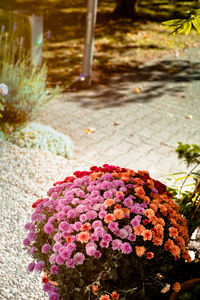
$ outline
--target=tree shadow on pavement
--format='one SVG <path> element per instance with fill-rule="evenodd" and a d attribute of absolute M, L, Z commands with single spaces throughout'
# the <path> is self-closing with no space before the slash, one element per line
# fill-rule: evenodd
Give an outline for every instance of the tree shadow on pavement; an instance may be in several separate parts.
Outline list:
<path fill-rule="evenodd" d="M 110 78 L 104 85 L 98 86 L 94 86 L 90 89 L 72 94 L 72 101 L 77 101 L 84 107 L 88 107 L 96 109 L 120 106 L 123 106 L 130 103 L 146 103 L 164 95 L 175 96 L 179 94 L 184 97 L 184 90 L 188 83 L 200 80 L 200 63 L 193 63 L 188 60 L 179 59 L 164 60 L 154 61 L 137 68 L 130 73 L 121 73 Z"/>

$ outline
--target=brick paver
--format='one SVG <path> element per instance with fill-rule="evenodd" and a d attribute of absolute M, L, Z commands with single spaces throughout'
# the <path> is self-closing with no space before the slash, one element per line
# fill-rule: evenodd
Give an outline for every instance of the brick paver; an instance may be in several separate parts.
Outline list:
<path fill-rule="evenodd" d="M 200 51 L 197 47 L 186 51 L 178 58 L 170 57 L 150 62 L 131 74 L 120 74 L 111 79 L 107 85 L 73 93 L 66 93 L 53 100 L 44 110 L 39 119 L 42 123 L 50 125 L 57 130 L 70 136 L 74 142 L 75 146 L 74 159 L 84 163 L 89 166 L 94 164 L 99 165 L 106 163 L 114 164 L 135 169 L 148 169 L 153 177 L 159 178 L 169 173 L 185 170 L 185 164 L 178 159 L 175 150 L 178 141 L 193 143 L 199 143 L 200 139 L 199 127 L 200 123 Z M 84 132 L 88 128 L 94 128 L 95 132 L 89 135 Z M 140 88 L 139 93 L 134 92 L 135 88 Z M 185 116 L 192 115 L 192 119 Z"/>

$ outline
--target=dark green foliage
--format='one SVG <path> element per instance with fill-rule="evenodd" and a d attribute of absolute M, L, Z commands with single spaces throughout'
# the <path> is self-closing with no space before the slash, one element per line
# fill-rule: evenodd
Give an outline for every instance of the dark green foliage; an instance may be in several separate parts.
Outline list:
<path fill-rule="evenodd" d="M 173 195 L 177 202 L 179 206 L 180 213 L 182 213 L 187 221 L 189 237 L 200 225 L 200 170 L 196 170 L 200 164 L 200 146 L 195 144 L 184 144 L 179 141 L 176 151 L 180 159 L 184 159 L 188 166 L 195 165 L 190 172 L 179 179 L 175 179 L 177 181 L 181 179 L 183 180 L 182 186 L 177 188 L 167 188 Z M 192 179 L 193 183 L 188 185 L 190 188 L 187 190 L 183 191 L 183 187 L 186 186 L 186 182 L 189 178 Z M 191 189 L 191 186 L 193 186 L 193 189 Z"/>

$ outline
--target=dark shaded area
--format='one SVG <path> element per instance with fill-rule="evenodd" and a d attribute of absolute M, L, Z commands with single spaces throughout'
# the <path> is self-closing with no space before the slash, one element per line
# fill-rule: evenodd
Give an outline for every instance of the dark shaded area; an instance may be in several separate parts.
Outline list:
<path fill-rule="evenodd" d="M 105 85 L 101 87 L 93 87 L 94 95 L 87 96 L 87 99 L 82 99 L 81 103 L 79 94 L 75 100 L 73 96 L 73 101 L 77 101 L 84 107 L 90 107 L 96 109 L 104 107 L 109 107 L 122 106 L 131 103 L 145 103 L 151 101 L 164 95 L 171 95 L 178 94 L 179 97 L 184 97 L 184 90 L 183 83 L 187 83 L 200 80 L 200 63 L 193 64 L 188 60 L 175 59 L 173 60 L 161 60 L 149 65 L 145 65 L 141 66 L 129 73 L 125 73 L 121 74 L 117 77 L 112 78 L 106 82 L 104 82 Z M 133 89 L 132 93 L 127 94 L 127 82 L 129 85 L 129 91 L 131 85 L 136 86 L 134 85 L 140 86 L 143 82 L 148 82 L 145 87 L 138 92 Z"/>
<path fill-rule="evenodd" d="M 67 90 L 68 86 L 81 74 L 82 66 L 85 31 L 86 15 L 87 0 L 56 0 L 52 1 L 44 0 L 24 0 L 22 3 L 17 0 L 1 0 L 0 7 L 6 10 L 14 9 L 28 11 L 35 14 L 42 14 L 44 18 L 44 34 L 43 57 L 48 69 L 48 86 L 62 85 Z M 125 35 L 131 31 L 136 33 L 140 31 L 143 25 L 151 21 L 161 22 L 174 15 L 178 17 L 183 9 L 183 3 L 195 3 L 192 1 L 179 1 L 172 5 L 172 2 L 163 0 L 157 1 L 139 1 L 137 13 L 137 18 L 134 20 L 119 18 L 114 18 L 112 13 L 117 1 L 115 0 L 99 0 L 98 5 L 97 22 L 95 38 L 114 37 L 116 42 L 125 41 Z M 141 61 L 136 61 L 133 56 L 128 63 L 115 63 L 110 66 L 110 56 L 106 54 L 112 51 L 117 53 L 118 56 L 123 54 L 129 49 L 134 51 L 135 49 L 142 50 L 149 49 L 162 50 L 167 49 L 158 43 L 145 45 L 138 45 L 133 42 L 124 46 L 115 45 L 111 44 L 95 45 L 94 58 L 97 62 L 93 64 L 93 85 L 105 84 L 112 75 L 120 74 L 122 72 L 138 72 L 137 68 L 141 65 Z M 0 18 L 0 26 L 6 23 L 5 17 L 2 21 Z M 97 49 L 100 45 L 101 49 Z"/>

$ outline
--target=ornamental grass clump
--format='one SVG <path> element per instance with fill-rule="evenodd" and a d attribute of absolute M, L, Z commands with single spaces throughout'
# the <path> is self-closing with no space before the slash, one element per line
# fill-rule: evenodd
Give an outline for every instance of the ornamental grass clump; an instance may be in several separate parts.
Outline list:
<path fill-rule="evenodd" d="M 29 271 L 46 272 L 42 279 L 44 284 L 43 288 L 52 300 L 58 299 L 69 300 L 99 299 L 103 300 L 112 299 L 143 299 L 150 295 L 162 298 L 163 289 L 170 280 L 167 275 L 177 262 L 181 260 L 189 262 L 191 259 L 186 249 L 189 239 L 185 218 L 179 214 L 178 206 L 173 200 L 171 194 L 167 192 L 165 185 L 151 178 L 147 171 L 138 171 L 107 165 L 100 167 L 93 166 L 89 171 L 76 171 L 72 177 L 67 177 L 62 181 L 56 182 L 48 192 L 47 197 L 36 201 L 33 205 L 34 211 L 31 217 L 31 222 L 25 225 L 28 234 L 24 241 L 24 245 L 32 256 L 33 260 L 28 267 Z"/>
<path fill-rule="evenodd" d="M 0 32 L 0 82 L 2 82 L 8 86 L 9 92 L 5 99 L 4 108 L 0 112 L 2 116 L 0 126 L 5 132 L 8 127 L 14 129 L 36 119 L 44 105 L 51 99 L 60 92 L 58 88 L 54 89 L 47 89 L 46 85 L 47 69 L 44 63 L 41 67 L 32 65 L 29 55 L 24 56 L 23 39 L 19 42 L 13 39 L 13 34 L 10 35 L 6 32 Z"/>

